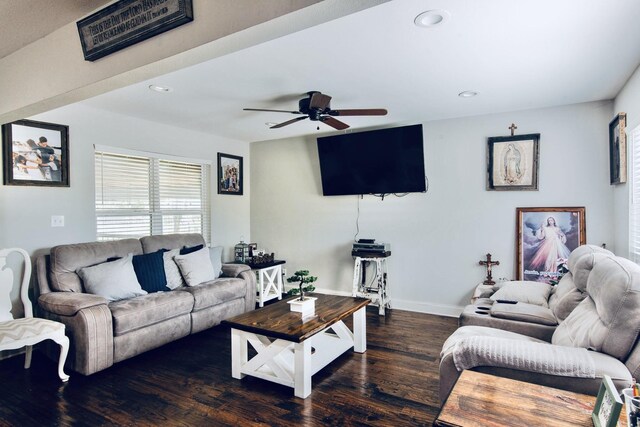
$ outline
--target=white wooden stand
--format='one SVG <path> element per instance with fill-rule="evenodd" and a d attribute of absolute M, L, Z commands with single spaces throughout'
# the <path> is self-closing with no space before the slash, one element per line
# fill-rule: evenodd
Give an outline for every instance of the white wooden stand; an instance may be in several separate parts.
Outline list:
<path fill-rule="evenodd" d="M 390 308 L 390 300 L 387 294 L 387 265 L 386 263 L 387 257 L 355 257 L 353 285 L 352 292 L 352 297 L 362 297 L 370 299 L 374 305 L 378 306 L 380 315 L 385 316 L 385 308 Z M 375 280 L 369 285 L 362 283 L 363 262 L 375 262 L 376 268 L 376 273 Z"/>
<path fill-rule="evenodd" d="M 353 333 L 341 320 L 300 343 L 296 343 L 282 339 L 275 339 L 265 336 L 232 328 L 231 348 L 232 354 L 232 378 L 241 379 L 245 374 L 294 388 L 294 396 L 304 399 L 310 395 L 312 386 L 311 377 L 353 346 L 355 352 L 362 353 L 366 352 L 366 308 L 364 307 L 353 313 L 353 320 L 354 328 Z M 257 354 L 248 360 L 248 343 L 256 350 Z"/>
<path fill-rule="evenodd" d="M 283 292 L 282 269 L 282 264 L 280 264 L 262 268 L 255 268 L 257 276 L 258 298 L 259 307 L 263 307 L 265 302 L 276 298 L 281 301 Z"/>

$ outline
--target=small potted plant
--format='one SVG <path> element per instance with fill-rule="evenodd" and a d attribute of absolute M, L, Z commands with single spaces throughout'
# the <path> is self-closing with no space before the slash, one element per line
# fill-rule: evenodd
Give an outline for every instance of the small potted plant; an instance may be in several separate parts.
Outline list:
<path fill-rule="evenodd" d="M 292 311 L 301 312 L 303 316 L 312 315 L 315 311 L 315 302 L 316 298 L 312 297 L 305 297 L 303 293 L 312 291 L 316 288 L 311 284 L 317 280 L 317 276 L 311 276 L 308 270 L 297 270 L 292 277 L 287 278 L 287 283 L 294 283 L 298 282 L 298 288 L 293 288 L 288 291 L 288 295 L 295 295 L 300 294 L 300 298 L 289 301 L 290 306 Z"/>

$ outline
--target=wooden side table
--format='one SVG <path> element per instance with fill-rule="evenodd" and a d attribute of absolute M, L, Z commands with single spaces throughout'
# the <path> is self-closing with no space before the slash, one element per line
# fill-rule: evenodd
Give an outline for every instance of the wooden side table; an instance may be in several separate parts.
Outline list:
<path fill-rule="evenodd" d="M 287 262 L 283 260 L 275 260 L 271 263 L 259 264 L 246 263 L 251 269 L 255 271 L 257 276 L 258 298 L 259 307 L 263 307 L 265 302 L 276 298 L 281 301 L 283 292 L 282 269 L 282 265 Z"/>
<path fill-rule="evenodd" d="M 591 417 L 596 397 L 490 375 L 468 370 L 464 370 L 443 406 L 440 413 L 434 422 L 434 426 L 442 427 L 473 426 L 512 427 L 517 425 L 526 426 L 549 426 L 560 427 L 593 426 Z M 626 425 L 626 415 L 624 409 L 620 414 L 619 425 Z"/>

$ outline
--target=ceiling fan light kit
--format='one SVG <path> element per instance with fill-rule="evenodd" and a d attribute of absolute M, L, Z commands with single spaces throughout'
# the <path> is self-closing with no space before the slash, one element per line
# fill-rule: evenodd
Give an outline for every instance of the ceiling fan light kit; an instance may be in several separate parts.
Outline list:
<path fill-rule="evenodd" d="M 349 125 L 333 117 L 336 116 L 382 116 L 387 114 L 387 110 L 382 108 L 370 109 L 351 109 L 335 110 L 331 109 L 330 102 L 333 97 L 323 94 L 318 91 L 309 91 L 307 97 L 299 100 L 298 107 L 298 111 L 280 110 L 267 109 L 245 108 L 242 110 L 249 111 L 272 112 L 277 112 L 293 114 L 301 116 L 295 118 L 269 127 L 272 129 L 280 128 L 308 118 L 312 121 L 319 121 L 338 130 L 343 130 L 349 128 Z"/>

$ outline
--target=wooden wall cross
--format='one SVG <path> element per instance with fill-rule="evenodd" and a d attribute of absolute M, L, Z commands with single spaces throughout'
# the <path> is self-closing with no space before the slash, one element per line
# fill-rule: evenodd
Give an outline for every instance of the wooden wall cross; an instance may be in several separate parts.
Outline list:
<path fill-rule="evenodd" d="M 490 253 L 486 253 L 486 260 L 483 260 L 479 261 L 479 265 L 483 265 L 486 266 L 487 272 L 487 278 L 483 282 L 484 285 L 491 285 L 491 286 L 495 285 L 495 281 L 492 280 L 492 266 L 494 265 L 498 265 L 501 263 L 498 261 L 492 261 L 491 257 L 492 257 Z"/>
<path fill-rule="evenodd" d="M 511 130 L 511 136 L 514 136 L 515 130 L 516 128 L 517 130 L 517 125 L 516 127 L 515 123 L 512 123 L 510 127 L 507 128 Z"/>

